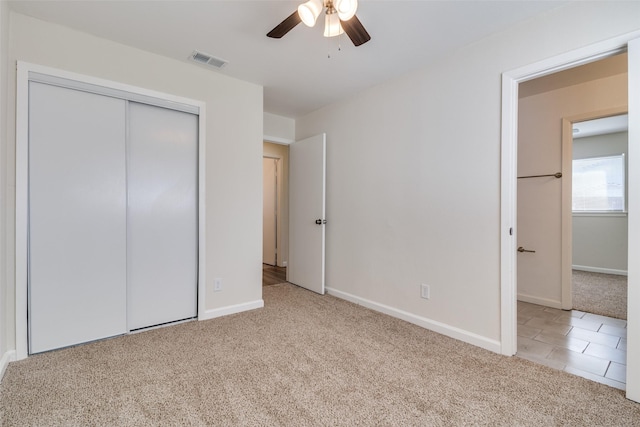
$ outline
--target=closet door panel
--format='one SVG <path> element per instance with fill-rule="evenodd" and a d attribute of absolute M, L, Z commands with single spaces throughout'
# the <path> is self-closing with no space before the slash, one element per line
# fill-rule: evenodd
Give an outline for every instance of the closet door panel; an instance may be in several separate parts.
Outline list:
<path fill-rule="evenodd" d="M 30 354 L 126 333 L 126 231 L 125 150 L 125 102 L 121 100 L 30 81 L 29 92 L 29 327 Z"/>
<path fill-rule="evenodd" d="M 129 102 L 129 136 L 127 145 L 128 157 L 128 233 L 127 246 L 128 308 L 128 328 L 132 330 L 197 316 L 197 137 L 198 121 L 196 115 L 138 103 Z"/>

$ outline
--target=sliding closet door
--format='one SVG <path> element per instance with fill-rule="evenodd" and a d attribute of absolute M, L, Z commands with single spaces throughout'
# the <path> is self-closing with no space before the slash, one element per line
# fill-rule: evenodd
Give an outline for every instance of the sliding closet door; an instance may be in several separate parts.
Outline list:
<path fill-rule="evenodd" d="M 129 136 L 127 146 L 128 214 L 127 266 L 128 288 L 128 328 L 132 330 L 197 316 L 197 138 L 198 120 L 196 115 L 138 103 L 129 102 Z"/>
<path fill-rule="evenodd" d="M 126 261 L 125 120 L 125 101 L 104 96 L 33 82 L 29 83 L 29 256 L 28 267 L 30 354 L 126 333 Z"/>

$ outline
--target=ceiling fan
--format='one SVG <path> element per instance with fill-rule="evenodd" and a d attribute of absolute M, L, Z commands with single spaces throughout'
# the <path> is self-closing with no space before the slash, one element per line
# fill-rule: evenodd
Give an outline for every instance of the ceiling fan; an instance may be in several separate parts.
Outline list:
<path fill-rule="evenodd" d="M 310 27 L 314 26 L 321 12 L 325 9 L 325 22 L 324 37 L 330 37 L 338 36 L 343 33 L 347 34 L 355 46 L 359 46 L 370 40 L 370 36 L 360 21 L 355 15 L 357 8 L 357 0 L 309 0 L 302 4 L 288 17 L 268 33 L 267 36 L 273 38 L 281 38 L 301 22 Z"/>

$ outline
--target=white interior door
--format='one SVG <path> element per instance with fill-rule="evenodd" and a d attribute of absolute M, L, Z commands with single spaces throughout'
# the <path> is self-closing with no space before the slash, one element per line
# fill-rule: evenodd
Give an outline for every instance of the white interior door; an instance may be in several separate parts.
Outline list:
<path fill-rule="evenodd" d="M 277 164 L 278 160 L 273 158 L 263 158 L 263 263 L 275 266 L 277 253 Z"/>
<path fill-rule="evenodd" d="M 325 194 L 326 138 L 325 134 L 316 136 L 292 143 L 290 147 L 289 156 L 290 162 L 289 171 L 289 259 L 287 271 L 287 281 L 324 295 L 325 266 Z"/>
<path fill-rule="evenodd" d="M 139 103 L 129 102 L 129 136 L 127 144 L 127 179 L 128 183 L 127 242 L 128 328 L 132 330 L 194 317 L 197 313 L 197 140 L 198 119 L 197 115 Z"/>
<path fill-rule="evenodd" d="M 126 264 L 125 122 L 125 102 L 119 99 L 33 82 L 29 82 L 29 238 L 28 283 L 29 299 L 29 353 L 35 353 L 126 333 Z"/>

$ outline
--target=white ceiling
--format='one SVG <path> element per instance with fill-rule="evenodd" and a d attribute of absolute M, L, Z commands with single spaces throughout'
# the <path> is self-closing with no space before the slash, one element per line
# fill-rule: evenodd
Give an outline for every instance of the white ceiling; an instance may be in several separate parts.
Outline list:
<path fill-rule="evenodd" d="M 337 41 L 322 37 L 323 24 L 318 23 L 313 29 L 300 24 L 282 39 L 268 39 L 265 34 L 294 11 L 301 1 L 190 0 L 156 1 L 148 0 L 126 1 L 104 0 L 65 1 L 51 0 L 44 1 L 20 0 L 10 2 L 10 7 L 15 11 L 179 60 L 185 61 L 195 49 L 229 61 L 228 66 L 217 72 L 264 86 L 264 110 L 271 113 L 295 118 L 430 63 L 452 51 L 568 2 L 560 1 L 502 0 L 444 1 L 360 0 L 357 15 L 372 37 L 372 41 L 355 48 L 345 34 L 341 38 L 341 51 L 337 52 Z"/>
<path fill-rule="evenodd" d="M 576 139 L 591 136 L 613 133 L 627 131 L 628 129 L 628 114 L 623 114 L 621 115 L 613 116 L 604 118 L 574 123 L 573 126 L 573 138 Z"/>

